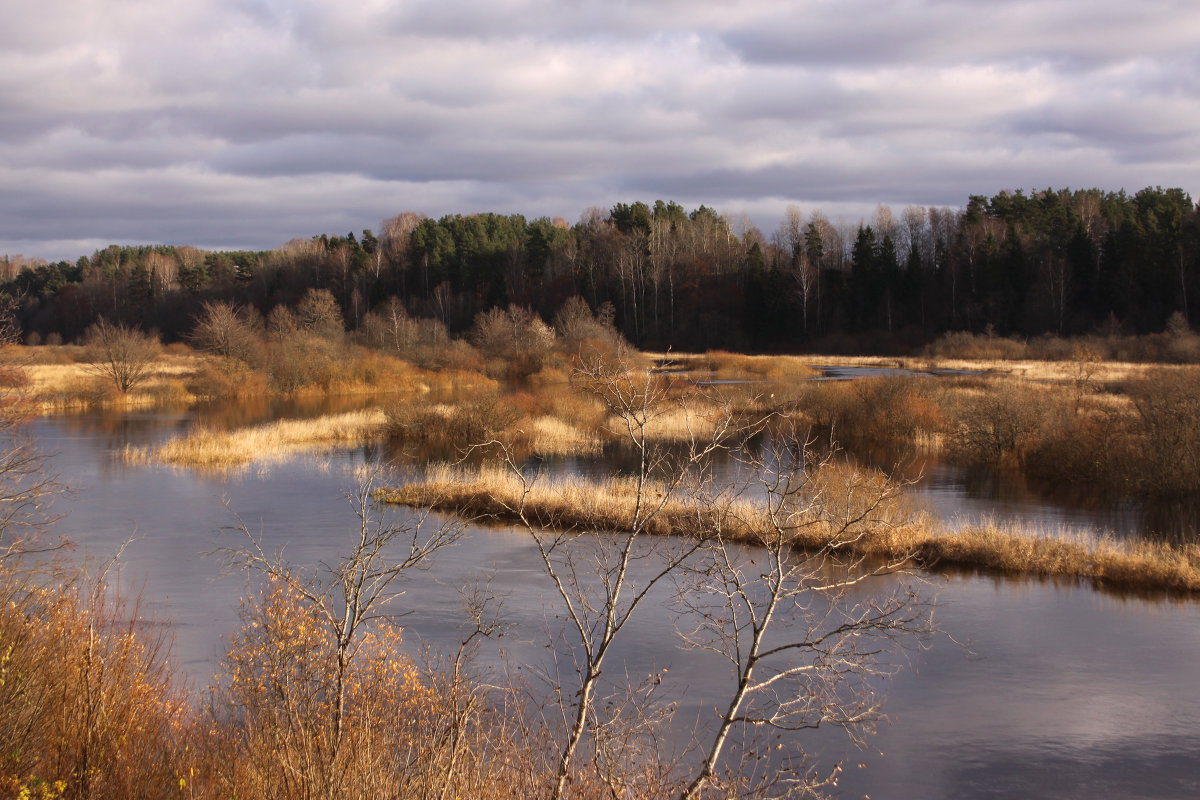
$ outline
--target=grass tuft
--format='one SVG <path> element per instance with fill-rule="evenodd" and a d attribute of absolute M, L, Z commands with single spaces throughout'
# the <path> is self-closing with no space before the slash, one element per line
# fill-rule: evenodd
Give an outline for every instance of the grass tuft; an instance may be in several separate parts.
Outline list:
<path fill-rule="evenodd" d="M 240 468 L 252 462 L 278 462 L 302 452 L 318 451 L 341 445 L 356 444 L 383 433 L 387 420 L 385 414 L 379 408 L 300 420 L 282 420 L 274 423 L 229 431 L 200 428 L 183 437 L 175 438 L 155 447 L 127 447 L 123 454 L 125 460 L 135 463 L 161 463 L 208 469 L 225 470 Z"/>
<path fill-rule="evenodd" d="M 987 522 L 953 532 L 913 512 L 902 495 L 889 501 L 837 545 L 838 552 L 869 559 L 904 560 L 925 569 L 966 568 L 1012 574 L 1076 578 L 1101 587 L 1132 590 L 1165 590 L 1189 593 L 1200 592 L 1200 546 L 1188 545 L 1178 547 L 1106 539 L 1090 540 Z M 588 531 L 627 530 L 636 513 L 637 485 L 629 479 L 586 480 L 578 478 L 536 481 L 522 499 L 523 484 L 511 473 L 497 468 L 469 468 L 431 467 L 423 480 L 380 493 L 384 502 L 451 512 L 473 519 L 518 522 L 521 507 L 530 523 L 550 529 Z M 711 535 L 719 523 L 724 540 L 754 543 L 769 529 L 764 509 L 742 499 L 726 505 L 693 503 L 683 496 L 671 499 L 643 530 L 656 535 Z M 831 545 L 828 520 L 853 518 L 857 510 L 831 506 L 852 502 L 856 491 L 867 497 L 878 496 L 879 487 L 870 483 L 878 473 L 864 473 L 833 465 L 830 472 L 814 479 L 814 497 L 824 498 L 807 519 L 792 522 L 793 544 L 804 549 L 816 550 Z M 660 495 L 664 487 L 653 484 L 648 490 L 651 499 Z"/>

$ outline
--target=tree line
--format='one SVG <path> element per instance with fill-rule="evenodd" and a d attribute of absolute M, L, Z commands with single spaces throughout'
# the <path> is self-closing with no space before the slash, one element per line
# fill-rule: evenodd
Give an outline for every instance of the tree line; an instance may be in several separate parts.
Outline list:
<path fill-rule="evenodd" d="M 1161 332 L 1173 316 L 1187 324 L 1200 302 L 1200 212 L 1184 190 L 1153 187 L 1135 193 L 1083 190 L 1003 191 L 991 197 L 974 194 L 963 208 L 879 207 L 871 219 L 850 223 L 789 206 L 779 227 L 769 233 L 703 205 L 691 211 L 672 201 L 622 203 L 585 211 L 577 222 L 491 213 L 445 215 L 437 220 L 408 212 L 384 221 L 378 232 L 298 239 L 266 251 L 206 251 L 190 246 L 110 246 L 74 261 L 47 262 L 16 257 L 0 258 L 0 289 L 16 300 L 22 333 L 29 341 L 75 340 L 100 317 L 157 332 L 167 341 L 186 337 L 205 303 L 228 302 L 267 314 L 276 306 L 294 307 L 312 289 L 328 290 L 339 304 L 348 327 L 357 329 L 374 309 L 399 302 L 411 316 L 438 319 L 452 334 L 467 330 L 482 311 L 520 306 L 550 321 L 569 298 L 582 297 L 594 311 L 607 313 L 624 336 L 639 347 L 690 350 L 718 348 L 767 350 L 808 349 L 901 351 L 953 331 L 1021 336 Z"/>

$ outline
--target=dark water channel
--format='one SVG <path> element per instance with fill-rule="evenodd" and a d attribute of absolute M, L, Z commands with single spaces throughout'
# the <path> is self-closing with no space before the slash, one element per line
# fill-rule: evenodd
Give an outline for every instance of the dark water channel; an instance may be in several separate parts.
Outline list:
<path fill-rule="evenodd" d="M 824 765 L 843 759 L 846 767 L 837 796 L 861 798 L 1179 798 L 1200 796 L 1200 692 L 1194 691 L 1200 660 L 1200 603 L 1114 596 L 1071 585 L 962 575 L 929 578 L 941 634 L 886 686 L 888 718 L 863 752 L 849 747 L 833 732 L 803 733 L 801 742 Z M 125 587 L 143 592 L 150 610 L 175 625 L 177 659 L 198 686 L 210 681 L 224 636 L 235 628 L 242 578 L 222 576 L 219 564 L 200 555 L 226 541 L 219 530 L 231 522 L 222 500 L 297 565 L 334 557 L 356 521 L 341 493 L 353 486 L 355 469 L 379 454 L 368 449 L 294 460 L 223 477 L 163 467 L 130 466 L 115 457 L 128 444 L 146 444 L 182 431 L 195 422 L 195 413 L 153 413 L 38 420 L 33 432 L 46 448 L 56 451 L 52 464 L 76 493 L 58 506 L 68 514 L 57 530 L 77 543 L 79 557 L 105 556 L 132 534 L 120 577 Z M 474 528 L 456 549 L 441 554 L 433 570 L 413 576 L 402 602 L 408 645 L 450 648 L 458 641 L 459 605 L 456 587 L 485 576 L 500 595 L 515 629 L 482 657 L 486 664 L 515 663 L 533 670 L 547 668 L 546 632 L 555 628 L 554 606 L 527 537 L 506 528 Z M 717 663 L 677 648 L 669 614 L 654 605 L 638 618 L 618 658 L 634 676 L 668 666 L 681 720 L 703 718 L 729 677 Z M 997 506 L 994 499 L 970 497 L 966 486 L 936 472 L 924 491 L 953 497 L 958 510 Z M 244 418 L 270 418 L 278 409 L 237 411 Z M 594 462 L 559 463 L 561 469 L 600 469 Z M 1062 510 L 1044 509 L 1030 516 L 1066 515 Z M 1093 523 L 1074 515 L 1070 521 L 1084 528 Z"/>

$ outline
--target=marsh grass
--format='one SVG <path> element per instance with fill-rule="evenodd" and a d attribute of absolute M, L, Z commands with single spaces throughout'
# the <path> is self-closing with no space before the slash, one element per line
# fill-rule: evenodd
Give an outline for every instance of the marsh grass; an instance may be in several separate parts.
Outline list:
<path fill-rule="evenodd" d="M 97 376 L 89 364 L 78 362 L 56 363 L 32 363 L 25 367 L 28 378 L 27 392 L 32 407 L 44 413 L 103 408 L 132 408 L 158 406 L 185 405 L 198 399 L 189 389 L 189 382 L 203 362 L 195 356 L 171 354 L 161 356 L 151 364 L 146 379 L 127 393 L 118 392 L 110 380 Z"/>
<path fill-rule="evenodd" d="M 504 522 L 518 521 L 517 509 L 522 501 L 523 485 L 509 470 L 497 466 L 459 467 L 438 465 L 428 468 L 422 481 L 379 492 L 379 499 L 387 503 L 454 512 L 468 517 Z M 614 477 L 601 481 L 572 478 L 534 481 L 524 499 L 525 508 L 533 522 L 551 529 L 589 531 L 620 529 L 632 520 L 638 508 L 637 482 L 629 478 Z M 685 502 L 672 499 L 667 502 L 660 513 L 647 523 L 646 532 L 661 535 L 686 535 L 695 530 L 693 511 Z M 652 497 L 661 497 L 665 487 L 652 483 L 647 490 Z"/>
<path fill-rule="evenodd" d="M 125 460 L 134 463 L 160 463 L 214 470 L 228 470 L 243 467 L 253 462 L 278 462 L 303 452 L 316 452 L 340 446 L 355 445 L 383 434 L 388 419 L 380 408 L 301 420 L 283 420 L 269 424 L 227 431 L 199 428 L 186 435 L 152 447 L 126 447 L 123 453 Z"/>
<path fill-rule="evenodd" d="M 479 391 L 460 394 L 443 402 L 431 403 L 419 398 L 405 398 L 388 406 L 388 435 L 404 447 L 463 452 L 485 442 L 502 441 L 524 454 L 547 455 L 578 455 L 599 453 L 605 443 L 622 439 L 625 435 L 619 419 L 610 415 L 603 402 L 594 394 L 566 383 L 557 382 L 548 384 L 532 383 L 521 391 Z M 710 434 L 722 412 L 722 405 L 702 398 L 686 407 L 668 402 L 654 412 L 646 430 L 648 441 L 676 442 Z"/>
<path fill-rule="evenodd" d="M 838 547 L 846 555 L 890 562 L 905 560 L 924 569 L 974 569 L 1008 574 L 1078 579 L 1102 587 L 1127 590 L 1163 590 L 1189 593 L 1200 592 L 1200 545 L 1173 546 L 1103 538 L 1095 539 L 986 522 L 953 531 L 916 512 L 903 494 L 883 506 Z M 523 505 L 527 519 L 548 529 L 585 532 L 625 529 L 636 511 L 636 484 L 618 477 L 596 482 L 578 478 L 536 481 L 522 499 L 523 484 L 510 473 L 496 468 L 465 469 L 442 466 L 431 468 L 423 480 L 380 493 L 384 502 L 451 512 L 473 519 L 510 523 L 519 520 L 516 510 Z M 724 503 L 696 502 L 691 497 L 672 498 L 646 527 L 648 534 L 710 536 L 718 521 L 725 541 L 754 543 L 766 534 L 767 522 L 764 509 L 745 499 Z M 819 502 L 792 530 L 796 546 L 814 550 L 830 545 L 830 520 L 852 518 L 857 510 L 834 506 L 855 503 L 855 497 L 878 497 L 880 474 L 831 465 L 829 472 L 815 479 L 813 496 Z M 663 487 L 650 486 L 651 497 Z"/>
<path fill-rule="evenodd" d="M 401 359 L 362 347 L 345 347 L 335 359 L 330 353 L 308 352 L 293 348 L 286 363 L 281 358 L 255 366 L 235 358 L 196 353 L 181 343 L 171 345 L 149 365 L 147 377 L 126 393 L 118 392 L 111 380 L 98 375 L 87 361 L 87 349 L 76 346 L 9 346 L 0 355 L 0 370 L 20 368 L 24 375 L 20 391 L 34 412 L 43 414 L 106 409 L 188 406 L 202 399 L 239 399 L 280 396 L 303 397 L 343 396 L 382 393 L 423 394 L 433 390 L 468 389 L 494 391 L 499 384 L 478 372 L 450 368 L 438 371 L 424 370 Z"/>
<path fill-rule="evenodd" d="M 765 379 L 806 379 L 818 376 L 819 372 L 812 367 L 807 357 L 776 355 L 769 356 L 740 354 L 722 351 L 710 351 L 696 358 L 696 368 L 706 368 L 722 379 L 754 378 Z"/>

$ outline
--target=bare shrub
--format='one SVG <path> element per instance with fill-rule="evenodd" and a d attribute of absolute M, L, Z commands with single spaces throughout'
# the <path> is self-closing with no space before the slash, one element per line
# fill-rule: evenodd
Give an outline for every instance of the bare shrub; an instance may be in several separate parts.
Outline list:
<path fill-rule="evenodd" d="M 605 306 L 597 316 L 582 297 L 575 295 L 568 299 L 557 311 L 554 318 L 554 329 L 558 336 L 560 347 L 569 354 L 591 357 L 602 352 L 614 352 L 628 345 L 613 324 L 613 310 L 610 304 Z"/>
<path fill-rule="evenodd" d="M 1015 360 L 1029 357 L 1027 344 L 1018 340 L 989 335 L 979 335 L 961 331 L 945 333 L 925 348 L 925 355 L 935 358 L 993 360 Z"/>
<path fill-rule="evenodd" d="M 524 417 L 510 399 L 496 392 L 488 392 L 452 405 L 438 406 L 420 400 L 399 402 L 386 409 L 388 434 L 403 445 L 432 446 L 464 451 L 477 444 L 497 439 L 511 440 L 516 424 Z"/>
<path fill-rule="evenodd" d="M 101 318 L 88 330 L 85 339 L 94 373 L 112 382 L 119 392 L 126 393 L 146 379 L 161 351 L 161 346 L 157 338 L 121 324 L 112 324 Z"/>
<path fill-rule="evenodd" d="M 1136 480 L 1149 491 L 1156 493 L 1194 492 L 1200 484 L 1200 370 L 1189 368 L 1164 368 L 1150 370 L 1142 380 L 1132 382 L 1127 388 L 1137 410 L 1142 444 Z"/>
<path fill-rule="evenodd" d="M 501 363 L 501 369 L 513 377 L 523 377 L 538 371 L 555 345 L 554 331 L 530 310 L 513 305 L 506 310 L 496 308 L 482 313 L 476 317 L 471 334 L 471 341 L 484 355 Z"/>
<path fill-rule="evenodd" d="M 959 450 L 969 458 L 982 463 L 995 464 L 1023 465 L 1028 454 L 1038 442 L 1051 410 L 1047 404 L 1048 394 L 1023 384 L 1012 382 L 992 382 L 983 389 L 963 397 L 961 405 L 953 411 L 953 439 Z"/>
<path fill-rule="evenodd" d="M 855 445 L 906 449 L 935 440 L 946 425 L 940 399 L 936 395 L 939 388 L 927 379 L 904 376 L 892 376 L 848 381 L 829 381 L 812 383 L 800 389 L 794 404 L 796 409 L 823 431 L 832 433 L 840 441 Z"/>
<path fill-rule="evenodd" d="M 203 307 L 190 337 L 192 342 L 202 351 L 229 358 L 234 358 L 249 364 L 258 363 L 261 355 L 261 317 L 255 318 L 257 314 L 225 302 L 207 302 Z"/>
<path fill-rule="evenodd" d="M 657 791 L 686 798 L 788 787 L 813 793 L 833 778 L 787 760 L 764 781 L 752 754 L 747 760 L 729 752 L 733 735 L 766 746 L 774 733 L 825 724 L 840 725 L 853 733 L 877 716 L 872 679 L 885 672 L 882 644 L 928 629 L 916 594 L 904 588 L 877 601 L 862 602 L 854 588 L 871 577 L 893 570 L 909 553 L 876 569 L 860 570 L 862 559 L 853 557 L 855 543 L 896 523 L 889 510 L 900 489 L 880 473 L 838 468 L 810 461 L 805 436 L 777 436 L 772 452 L 751 458 L 751 473 L 762 477 L 750 496 L 766 496 L 765 509 L 747 510 L 740 488 L 713 485 L 711 463 L 716 453 L 739 446 L 763 428 L 762 420 L 739 426 L 731 408 L 715 398 L 673 392 L 668 381 L 625 363 L 598 359 L 580 369 L 575 380 L 608 407 L 612 427 L 631 450 L 636 467 L 624 482 L 624 502 L 605 502 L 607 518 L 590 522 L 568 496 L 554 499 L 568 510 L 568 525 L 549 523 L 538 503 L 537 477 L 524 470 L 509 446 L 496 442 L 513 489 L 510 496 L 490 498 L 504 518 L 514 519 L 532 536 L 564 620 L 563 638 L 572 648 L 575 669 L 550 675 L 562 725 L 548 730 L 559 748 L 552 799 L 594 778 L 614 797 L 634 796 L 658 775 Z M 654 705 L 654 680 L 621 684 L 610 694 L 601 682 L 610 650 L 656 585 L 670 579 L 680 586 L 680 628 L 686 644 L 718 653 L 732 666 L 733 690 L 718 709 L 714 732 L 703 746 L 701 762 L 675 787 L 658 771 L 659 753 L 637 750 L 638 735 L 652 738 L 669 714 Z M 683 435 L 669 449 L 659 445 L 653 429 L 661 417 L 682 418 Z M 574 534 L 593 525 L 612 534 L 598 541 Z M 734 545 L 750 525 L 757 548 L 753 551 Z M 648 573 L 634 577 L 633 564 L 645 565 Z M 639 733 L 631 738 L 627 720 L 634 720 Z M 662 528 L 679 536 L 651 536 Z"/>

